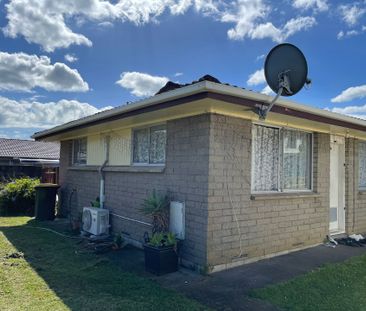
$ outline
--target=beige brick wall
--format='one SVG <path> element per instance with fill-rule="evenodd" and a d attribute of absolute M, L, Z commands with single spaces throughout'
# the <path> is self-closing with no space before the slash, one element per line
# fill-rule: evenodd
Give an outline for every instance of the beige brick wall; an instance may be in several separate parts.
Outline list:
<path fill-rule="evenodd" d="M 330 138 L 328 134 L 314 133 L 313 160 L 313 193 L 303 194 L 276 194 L 268 196 L 251 195 L 251 167 L 252 121 L 215 114 L 200 115 L 167 122 L 167 157 L 165 169 L 161 172 L 106 172 L 106 207 L 115 213 L 147 222 L 151 221 L 139 212 L 140 203 L 152 189 L 170 191 L 173 199 L 186 202 L 186 239 L 183 250 L 183 260 L 197 266 L 213 266 L 266 256 L 289 250 L 321 243 L 328 233 L 329 221 L 329 172 Z M 60 176 L 63 194 L 63 211 L 77 213 L 99 193 L 99 177 L 97 171 L 77 171 L 68 169 L 70 161 L 69 154 L 70 142 L 62 142 Z M 346 232 L 366 232 L 366 192 L 358 192 L 358 175 L 357 142 L 349 137 L 346 142 Z M 148 231 L 150 227 L 112 217 L 113 230 L 125 232 L 135 239 L 141 240 L 144 231 Z M 77 190 L 70 199 L 72 189 Z"/>
<path fill-rule="evenodd" d="M 323 134 L 314 134 L 314 154 L 313 158 L 314 168 L 313 188 L 316 193 L 299 195 L 295 194 L 282 195 L 276 194 L 269 196 L 251 196 L 250 185 L 251 175 L 251 133 L 252 125 L 251 121 L 226 116 L 211 114 L 211 122 L 210 145 L 208 216 L 208 264 L 213 266 L 233 262 L 238 260 L 265 256 L 283 251 L 315 244 L 322 242 L 329 230 L 329 135 Z"/>
<path fill-rule="evenodd" d="M 141 214 L 140 209 L 143 201 L 153 189 L 164 192 L 168 191 L 172 199 L 185 202 L 186 210 L 186 237 L 182 251 L 182 257 L 186 264 L 194 266 L 205 266 L 206 261 L 207 203 L 208 168 L 210 119 L 209 114 L 169 121 L 167 125 L 167 140 L 166 163 L 165 167 L 161 172 L 144 170 L 137 172 L 122 171 L 114 172 L 109 171 L 105 172 L 105 206 L 113 213 L 126 217 L 150 223 L 150 218 Z M 100 178 L 96 168 L 90 171 L 69 169 L 70 161 L 69 157 L 70 143 L 66 141 L 61 144 L 60 182 L 62 186 L 62 208 L 65 214 L 72 214 L 76 217 L 81 211 L 83 206 L 89 206 L 90 201 L 94 200 L 99 194 L 99 182 Z M 113 231 L 122 232 L 136 240 L 141 241 L 145 231 L 150 232 L 151 227 L 112 216 L 111 221 Z M 73 189 L 77 190 L 71 195 Z"/>

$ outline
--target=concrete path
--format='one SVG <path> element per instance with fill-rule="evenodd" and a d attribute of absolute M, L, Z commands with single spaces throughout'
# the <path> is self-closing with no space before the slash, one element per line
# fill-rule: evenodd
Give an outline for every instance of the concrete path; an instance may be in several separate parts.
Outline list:
<path fill-rule="evenodd" d="M 159 277 L 152 277 L 164 287 L 174 289 L 216 310 L 224 310 L 273 311 L 278 309 L 268 303 L 248 297 L 248 293 L 252 289 L 265 287 L 265 286 L 288 280 L 294 277 L 310 271 L 326 263 L 332 263 L 341 262 L 351 257 L 359 255 L 366 254 L 366 247 L 352 247 L 340 245 L 333 249 L 321 245 L 316 247 L 280 256 L 220 272 L 215 273 L 209 276 L 202 276 L 188 270 L 182 269 L 178 272 Z"/>

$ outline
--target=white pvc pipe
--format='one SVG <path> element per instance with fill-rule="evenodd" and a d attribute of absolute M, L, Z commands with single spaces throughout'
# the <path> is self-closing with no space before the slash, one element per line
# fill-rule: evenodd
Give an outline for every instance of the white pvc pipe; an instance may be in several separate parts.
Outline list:
<path fill-rule="evenodd" d="M 110 137 L 108 136 L 106 137 L 105 138 L 105 160 L 101 167 L 99 168 L 100 178 L 100 192 L 99 196 L 100 200 L 100 208 L 104 209 L 105 195 L 105 181 L 103 171 L 104 168 L 107 164 L 109 160 L 109 149 Z"/>
<path fill-rule="evenodd" d="M 104 177 L 102 177 L 100 180 L 100 192 L 99 196 L 100 200 L 100 208 L 104 208 L 105 195 L 104 194 Z M 101 175 L 103 176 L 103 174 Z"/>

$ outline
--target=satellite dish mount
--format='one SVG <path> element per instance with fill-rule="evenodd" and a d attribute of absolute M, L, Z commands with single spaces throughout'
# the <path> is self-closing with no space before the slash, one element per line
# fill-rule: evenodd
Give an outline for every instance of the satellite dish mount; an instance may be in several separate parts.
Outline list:
<path fill-rule="evenodd" d="M 289 43 L 285 43 L 276 46 L 270 51 L 266 58 L 264 69 L 266 81 L 269 86 L 276 94 L 273 100 L 268 105 L 261 105 L 257 111 L 260 119 L 265 120 L 268 114 L 280 96 L 292 96 L 299 92 L 305 84 L 310 84 L 311 80 L 307 78 L 308 70 L 307 64 L 304 54 L 295 46 Z"/>

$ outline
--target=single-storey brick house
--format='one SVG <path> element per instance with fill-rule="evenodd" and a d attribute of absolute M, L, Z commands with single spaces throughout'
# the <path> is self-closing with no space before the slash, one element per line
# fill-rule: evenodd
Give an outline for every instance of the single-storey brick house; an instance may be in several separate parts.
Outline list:
<path fill-rule="evenodd" d="M 169 84 L 153 97 L 106 111 L 34 134 L 36 140 L 61 141 L 60 182 L 62 189 L 62 212 L 76 214 L 99 194 L 101 167 L 105 178 L 105 207 L 111 211 L 112 230 L 126 233 L 131 240 L 142 241 L 143 233 L 150 230 L 150 219 L 140 213 L 140 204 L 152 190 L 169 191 L 173 199 L 185 203 L 186 217 L 185 237 L 181 254 L 183 263 L 188 266 L 205 268 L 216 271 L 274 255 L 304 248 L 322 243 L 326 235 L 340 233 L 358 233 L 366 231 L 366 121 L 283 100 L 278 101 L 265 121 L 260 121 L 254 109 L 271 101 L 271 97 L 220 83 L 214 79 L 205 77 L 189 85 Z"/>

